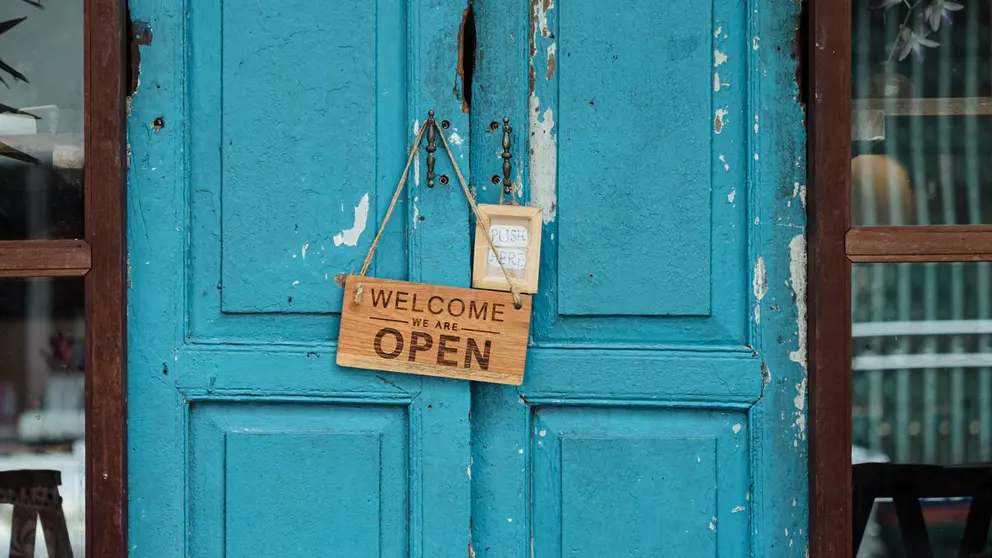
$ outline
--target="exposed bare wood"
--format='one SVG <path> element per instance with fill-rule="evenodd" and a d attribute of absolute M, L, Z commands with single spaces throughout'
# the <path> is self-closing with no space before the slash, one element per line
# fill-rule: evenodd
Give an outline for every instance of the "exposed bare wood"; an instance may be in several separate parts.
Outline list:
<path fill-rule="evenodd" d="M 0 241 L 0 277 L 63 276 L 83 276 L 89 271 L 91 263 L 91 249 L 89 244 L 82 240 L 27 240 L 23 241 Z"/>

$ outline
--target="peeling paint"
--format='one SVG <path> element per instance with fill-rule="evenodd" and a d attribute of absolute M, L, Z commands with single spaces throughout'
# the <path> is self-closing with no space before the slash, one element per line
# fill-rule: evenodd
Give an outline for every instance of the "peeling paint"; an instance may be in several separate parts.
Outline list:
<path fill-rule="evenodd" d="M 531 198 L 531 204 L 542 208 L 542 219 L 545 224 L 555 221 L 556 211 L 557 150 L 556 137 L 552 132 L 555 124 L 551 107 L 545 110 L 542 117 L 540 113 L 540 101 L 537 95 L 532 93 L 530 99 L 529 124 L 531 133 L 530 146 L 529 174 Z"/>
<path fill-rule="evenodd" d="M 807 263 L 806 242 L 804 234 L 798 234 L 789 242 L 790 252 L 790 280 L 795 299 L 797 311 L 797 327 L 798 345 L 797 350 L 790 353 L 790 360 L 799 364 L 806 370 L 807 366 L 807 345 L 806 268 Z"/>
<path fill-rule="evenodd" d="M 307 253 L 308 250 L 310 246 L 310 242 L 307 242 L 302 246 L 301 251 L 301 255 L 302 259 L 306 259 Z"/>
<path fill-rule="evenodd" d="M 752 40 L 752 46 L 753 50 L 758 50 L 759 48 L 759 42 L 760 38 L 758 36 L 754 36 Z"/>
<path fill-rule="evenodd" d="M 340 246 L 343 244 L 349 246 L 356 246 L 361 235 L 366 228 L 369 209 L 369 195 L 366 193 L 354 210 L 354 224 L 350 229 L 344 230 L 340 233 L 334 236 L 333 239 L 335 246 Z"/>
<path fill-rule="evenodd" d="M 738 513 L 743 512 L 747 509 L 743 506 L 737 506 L 731 510 L 731 513 Z"/>
<path fill-rule="evenodd" d="M 420 187 L 420 157 L 418 156 L 414 158 L 414 180 L 415 186 Z M 415 138 L 421 126 L 419 119 L 416 119 L 413 124 L 413 133 Z"/>
<path fill-rule="evenodd" d="M 419 197 L 415 196 L 413 200 L 413 210 L 414 214 L 413 217 L 413 228 L 416 229 L 418 225 L 419 219 L 419 207 L 418 205 Z"/>
<path fill-rule="evenodd" d="M 754 267 L 753 286 L 753 290 L 756 301 L 760 302 L 768 292 L 768 287 L 767 270 L 764 258 L 760 256 L 756 259 Z"/>
<path fill-rule="evenodd" d="M 740 433 L 742 426 L 740 423 L 735 423 L 732 428 L 735 435 L 736 434 Z"/>
<path fill-rule="evenodd" d="M 798 346 L 795 351 L 790 352 L 790 360 L 799 364 L 804 370 L 803 379 L 796 386 L 797 394 L 794 399 L 795 413 L 795 425 L 797 429 L 797 436 L 793 443 L 794 447 L 798 447 L 799 440 L 805 440 L 806 432 L 806 425 L 805 404 L 807 392 L 807 321 L 806 291 L 807 285 L 806 271 L 807 259 L 805 234 L 795 236 L 790 242 L 790 280 L 795 299 L 797 311 L 797 330 Z"/>
<path fill-rule="evenodd" d="M 556 62 L 556 43 L 553 43 L 548 46 L 547 51 L 547 63 L 546 80 L 551 80 L 553 76 L 555 70 Z"/>
<path fill-rule="evenodd" d="M 753 129 L 755 134 L 759 134 L 759 117 L 756 113 L 754 116 L 754 124 Z"/>
<path fill-rule="evenodd" d="M 713 88 L 714 92 L 719 92 L 721 87 L 721 84 L 719 74 L 716 70 L 713 73 Z"/>
<path fill-rule="evenodd" d="M 718 67 L 728 61 L 728 56 L 724 53 L 719 50 L 714 50 L 714 68 Z"/>
<path fill-rule="evenodd" d="M 717 28 L 714 33 L 714 38 L 718 38 L 722 32 L 722 26 L 721 26 Z"/>
<path fill-rule="evenodd" d="M 727 197 L 729 203 L 733 204 L 735 202 L 736 194 L 736 190 L 735 188 L 730 191 Z"/>
<path fill-rule="evenodd" d="M 725 119 L 728 114 L 728 110 L 721 108 L 716 110 L 716 115 L 714 121 L 714 129 L 715 133 L 720 134 L 723 128 L 726 123 Z"/>
<path fill-rule="evenodd" d="M 463 142 L 462 138 L 457 132 L 453 131 L 450 135 L 448 139 L 450 144 L 457 146 L 462 146 Z"/>
<path fill-rule="evenodd" d="M 729 164 L 727 164 L 725 156 L 722 154 L 718 156 L 718 157 L 721 162 L 724 163 L 724 170 L 728 172 L 729 172 L 730 169 Z"/>

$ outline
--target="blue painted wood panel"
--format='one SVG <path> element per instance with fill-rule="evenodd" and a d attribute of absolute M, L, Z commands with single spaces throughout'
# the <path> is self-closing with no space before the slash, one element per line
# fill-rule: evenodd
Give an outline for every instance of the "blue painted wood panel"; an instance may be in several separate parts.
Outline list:
<path fill-rule="evenodd" d="M 302 0 L 276 6 L 225 2 L 191 4 L 177 0 L 131 0 L 131 17 L 150 26 L 154 44 L 142 46 L 140 84 L 130 103 L 129 232 L 129 541 L 132 556 L 443 556 L 464 555 L 470 536 L 469 388 L 467 383 L 336 367 L 334 360 L 338 305 L 344 295 L 333 276 L 357 269 L 388 205 L 416 128 L 430 107 L 446 117 L 451 132 L 470 133 L 461 95 L 452 92 L 459 78 L 457 35 L 465 5 L 453 2 L 383 0 L 349 7 Z M 436 188 L 429 197 L 422 179 L 425 153 L 421 150 L 408 194 L 402 198 L 379 245 L 373 275 L 468 286 L 469 242 L 466 201 L 458 189 Z M 368 196 L 367 220 L 358 228 L 355 210 Z M 467 160 L 467 145 L 450 139 L 456 156 Z M 440 159 L 437 173 L 455 176 L 449 163 Z M 312 500 L 319 488 L 333 493 L 317 503 Z M 166 126 L 152 129 L 156 117 Z"/>
<path fill-rule="evenodd" d="M 536 555 L 588 557 L 599 556 L 736 556 L 742 542 L 747 540 L 749 483 L 746 417 L 741 413 L 576 407 L 535 407 L 530 449 L 532 458 L 534 547 Z"/>
<path fill-rule="evenodd" d="M 710 315 L 711 266 L 711 216 L 712 58 L 712 4 L 684 0 L 665 2 L 642 0 L 626 2 L 623 9 L 605 9 L 598 0 L 576 0 L 557 9 L 556 64 L 550 70 L 558 82 L 556 122 L 558 155 L 557 260 L 557 312 L 561 315 L 706 316 Z"/>
<path fill-rule="evenodd" d="M 290 403 L 209 403 L 194 404 L 190 412 L 189 460 L 190 495 L 190 546 L 201 556 L 390 556 L 408 553 L 410 522 L 407 407 L 401 405 L 377 406 Z"/>

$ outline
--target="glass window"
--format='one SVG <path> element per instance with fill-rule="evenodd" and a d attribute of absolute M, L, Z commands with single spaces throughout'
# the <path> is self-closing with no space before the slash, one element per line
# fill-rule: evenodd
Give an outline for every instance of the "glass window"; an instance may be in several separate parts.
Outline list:
<path fill-rule="evenodd" d="M 906 556 L 902 535 L 906 525 L 900 526 L 894 497 L 920 490 L 929 496 L 919 500 L 933 556 L 957 556 L 973 496 L 991 490 L 987 479 L 992 475 L 992 262 L 969 263 L 855 264 L 852 270 L 852 429 L 855 495 L 875 489 L 889 490 L 878 497 L 858 556 Z M 983 481 L 972 486 L 959 482 L 953 487 L 941 480 L 941 473 L 963 478 L 961 471 L 970 466 L 984 472 Z M 899 466 L 879 471 L 858 464 L 874 462 Z M 894 492 L 884 484 L 897 476 L 905 483 Z M 946 469 L 928 469 L 924 465 L 937 465 Z"/>
<path fill-rule="evenodd" d="M 20 470 L 57 470 L 61 475 L 60 493 L 67 534 L 76 556 L 85 556 L 85 537 L 84 354 L 85 324 L 83 278 L 33 279 L 0 279 L 0 484 L 5 483 L 5 476 Z M 0 505 L 0 553 L 9 548 L 12 529 L 13 505 Z M 44 519 L 37 524 L 35 550 L 41 557 L 46 549 Z"/>
<path fill-rule="evenodd" d="M 992 73 L 992 3 L 943 0 L 853 0 L 852 52 L 853 104 L 852 137 L 852 223 L 856 226 L 891 225 L 992 224 Z"/>
<path fill-rule="evenodd" d="M 0 3 L 0 240 L 67 238 L 83 238 L 83 0 L 62 1 L 42 4 L 33 0 L 7 0 Z"/>

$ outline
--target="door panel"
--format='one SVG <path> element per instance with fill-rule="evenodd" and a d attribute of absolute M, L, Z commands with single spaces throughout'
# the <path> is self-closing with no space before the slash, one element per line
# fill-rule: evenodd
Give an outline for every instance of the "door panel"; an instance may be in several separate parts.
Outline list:
<path fill-rule="evenodd" d="M 473 481 L 473 550 L 476 556 L 803 556 L 806 537 L 805 367 L 804 308 L 805 270 L 802 113 L 795 101 L 795 66 L 783 44 L 792 45 L 797 6 L 777 0 L 604 3 L 580 0 L 516 2 L 516 12 L 502 2 L 475 0 L 479 50 L 485 54 L 474 76 L 472 156 L 474 176 L 489 176 L 498 170 L 499 137 L 484 128 L 490 120 L 510 115 L 518 184 L 517 202 L 543 208 L 542 269 L 523 386 L 472 386 Z M 499 189 L 481 186 L 479 199 L 496 204 Z"/>
<path fill-rule="evenodd" d="M 193 405 L 190 412 L 190 503 L 191 545 L 196 555 L 209 556 L 395 556 L 404 554 L 408 546 L 409 477 L 407 408 L 403 406 L 359 406 L 316 404 L 207 403 Z"/>
<path fill-rule="evenodd" d="M 459 77 L 457 36 L 465 6 L 452 2 L 383 0 L 345 8 L 313 0 L 278 4 L 223 2 L 189 4 L 178 0 L 132 0 L 131 18 L 148 24 L 155 40 L 140 48 L 141 70 L 129 117 L 129 407 L 130 543 L 132 556 L 461 556 L 468 546 L 470 517 L 469 385 L 464 382 L 336 367 L 334 356 L 342 290 L 333 279 L 338 273 L 357 271 L 385 213 L 418 125 L 431 108 L 468 137 L 468 118 L 452 88 Z M 422 149 L 408 188 L 387 226 L 370 274 L 468 287 L 469 242 L 467 204 L 459 188 L 427 188 L 420 181 L 425 154 Z M 450 163 L 438 156 L 437 173 L 454 177 Z M 467 144 L 452 144 L 456 157 L 465 158 Z"/>
<path fill-rule="evenodd" d="M 747 234 L 748 195 L 743 180 L 748 171 L 746 111 L 746 4 L 730 0 L 715 0 L 712 5 L 684 2 L 636 2 L 609 10 L 589 0 L 544 9 L 537 3 L 531 18 L 532 56 L 524 60 L 531 75 L 527 119 L 517 122 L 530 146 L 530 156 L 523 159 L 526 195 L 545 210 L 541 290 L 535 301 L 534 335 L 538 344 L 606 343 L 629 346 L 744 346 L 748 338 Z M 736 38 L 718 46 L 723 34 Z M 730 75 L 741 81 L 731 86 Z"/>
<path fill-rule="evenodd" d="M 536 556 L 614 556 L 634 547 L 643 556 L 699 556 L 738 555 L 739 543 L 747 537 L 748 476 L 746 414 L 653 409 L 543 406 L 532 408 L 533 422 L 530 465 L 533 477 L 533 523 Z"/>

